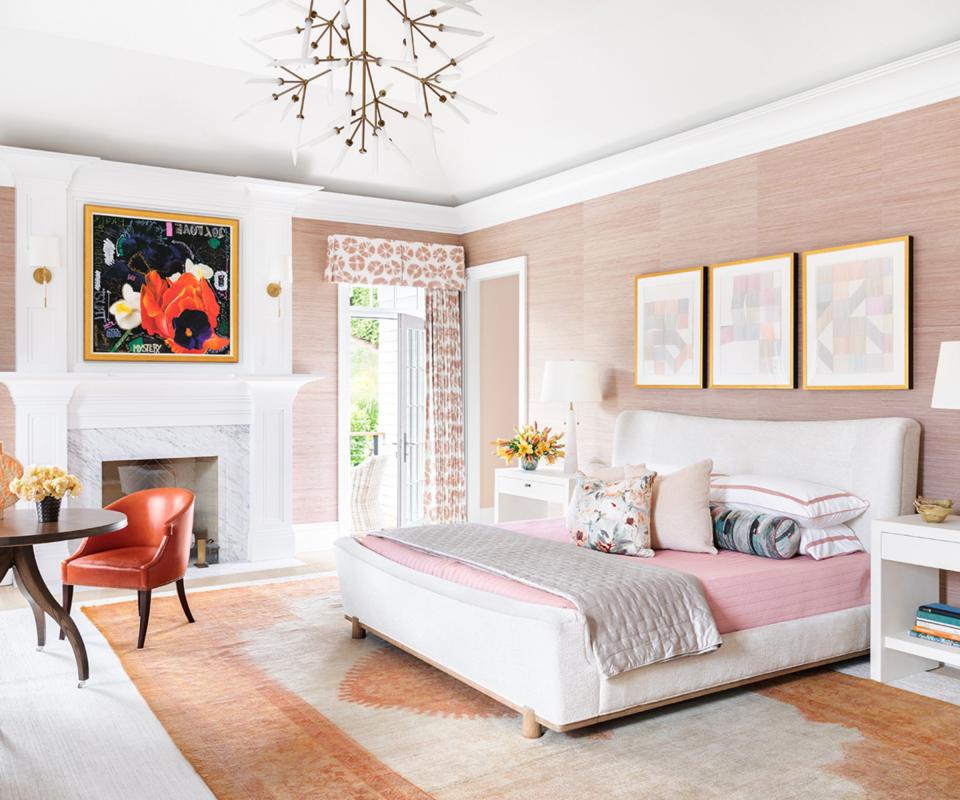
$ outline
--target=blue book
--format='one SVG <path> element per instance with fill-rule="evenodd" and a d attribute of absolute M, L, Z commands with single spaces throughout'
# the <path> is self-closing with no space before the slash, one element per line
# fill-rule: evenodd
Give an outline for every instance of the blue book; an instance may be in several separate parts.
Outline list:
<path fill-rule="evenodd" d="M 938 643 L 960 648 L 960 642 L 946 639 L 921 632 L 913 630 L 909 630 L 909 635 L 913 637 Z"/>
<path fill-rule="evenodd" d="M 918 610 L 917 617 L 918 621 L 923 619 L 931 621 L 954 628 L 960 633 L 960 619 L 946 615 L 922 610 Z"/>
<path fill-rule="evenodd" d="M 960 620 L 960 608 L 951 605 L 939 603 L 931 603 L 922 605 L 917 610 L 944 615 Z"/>

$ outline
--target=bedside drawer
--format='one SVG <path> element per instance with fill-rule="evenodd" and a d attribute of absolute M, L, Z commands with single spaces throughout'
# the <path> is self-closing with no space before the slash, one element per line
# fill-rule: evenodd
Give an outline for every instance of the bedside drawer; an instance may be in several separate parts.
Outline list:
<path fill-rule="evenodd" d="M 882 538 L 882 546 L 881 557 L 886 560 L 953 571 L 960 571 L 960 539 L 955 543 L 932 539 L 889 533 L 883 533 Z"/>
<path fill-rule="evenodd" d="M 505 477 L 499 477 L 497 481 L 496 490 L 500 493 L 565 505 L 568 501 L 566 484 L 553 483 L 535 479 L 525 480 L 521 478 Z"/>

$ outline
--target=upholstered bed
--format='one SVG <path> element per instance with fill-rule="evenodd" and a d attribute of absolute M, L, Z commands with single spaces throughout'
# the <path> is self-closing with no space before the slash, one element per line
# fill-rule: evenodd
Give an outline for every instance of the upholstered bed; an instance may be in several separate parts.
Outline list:
<path fill-rule="evenodd" d="M 711 602 L 723 635 L 723 646 L 714 652 L 652 664 L 606 679 L 598 670 L 582 618 L 571 607 L 508 591 L 503 594 L 477 583 L 397 559 L 397 554 L 378 552 L 353 539 L 344 537 L 334 545 L 345 611 L 357 638 L 369 631 L 441 669 L 523 714 L 523 734 L 537 737 L 543 728 L 565 731 L 780 674 L 847 658 L 865 652 L 869 646 L 869 612 L 855 555 L 810 565 L 782 566 L 778 569 L 807 569 L 810 580 L 847 599 L 830 605 L 808 596 L 798 617 L 799 596 L 784 592 L 787 614 L 776 609 L 776 594 L 756 591 L 758 610 L 729 592 L 723 607 Z M 871 519 L 906 513 L 916 492 L 920 426 L 908 418 L 815 422 L 769 422 L 715 419 L 651 412 L 623 412 L 616 422 L 612 463 L 688 463 L 711 457 L 717 472 L 782 475 L 842 488 L 870 501 L 869 511 L 849 524 L 868 550 Z M 707 560 L 728 583 L 738 581 L 738 567 L 729 556 L 664 553 L 672 568 L 684 570 L 683 557 Z M 720 588 L 701 576 L 708 596 Z M 790 581 L 768 574 L 766 580 Z"/>

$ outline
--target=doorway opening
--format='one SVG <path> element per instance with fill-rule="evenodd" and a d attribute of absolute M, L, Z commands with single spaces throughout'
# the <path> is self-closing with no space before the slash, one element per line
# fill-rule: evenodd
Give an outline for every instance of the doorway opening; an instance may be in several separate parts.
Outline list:
<path fill-rule="evenodd" d="M 346 410 L 346 457 L 341 457 L 341 508 L 353 534 L 420 523 L 423 516 L 424 442 L 426 403 L 424 316 L 424 290 L 399 286 L 341 286 L 341 341 L 346 340 L 341 361 L 341 409 Z"/>

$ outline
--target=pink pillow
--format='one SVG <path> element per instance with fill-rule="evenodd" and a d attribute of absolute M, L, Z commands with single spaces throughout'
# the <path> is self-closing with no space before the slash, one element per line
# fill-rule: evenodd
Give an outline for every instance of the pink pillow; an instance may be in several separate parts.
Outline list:
<path fill-rule="evenodd" d="M 653 549 L 665 549 L 690 552 L 717 554 L 713 541 L 713 527 L 710 509 L 710 477 L 713 467 L 713 460 L 707 459 L 657 477 L 653 491 L 652 532 L 651 540 Z"/>

